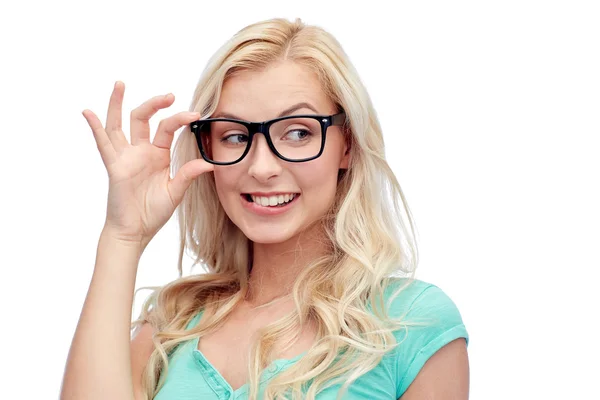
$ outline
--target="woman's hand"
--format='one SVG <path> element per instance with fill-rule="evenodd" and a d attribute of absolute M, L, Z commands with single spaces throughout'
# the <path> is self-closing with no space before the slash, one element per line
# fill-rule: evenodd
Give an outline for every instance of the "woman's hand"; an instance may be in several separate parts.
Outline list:
<path fill-rule="evenodd" d="M 141 243 L 145 246 L 168 220 L 182 200 L 185 192 L 195 178 L 205 172 L 213 170 L 213 166 L 200 158 L 191 161 L 182 166 L 173 179 L 170 178 L 170 151 L 175 131 L 199 118 L 199 113 L 182 112 L 165 119 L 160 122 L 152 143 L 150 143 L 149 119 L 160 109 L 170 107 L 175 97 L 171 94 L 152 98 L 132 111 L 130 123 L 131 133 L 131 145 L 127 140 L 122 130 L 122 103 L 125 88 L 123 82 L 117 82 L 111 95 L 105 129 L 94 113 L 88 109 L 82 112 L 93 132 L 100 154 L 109 176 L 109 188 L 105 228 L 119 239 Z"/>

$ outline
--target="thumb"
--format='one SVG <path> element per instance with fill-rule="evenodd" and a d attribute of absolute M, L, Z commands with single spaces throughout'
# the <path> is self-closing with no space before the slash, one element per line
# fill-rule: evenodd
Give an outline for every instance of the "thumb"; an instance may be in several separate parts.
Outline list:
<path fill-rule="evenodd" d="M 181 202 L 186 191 L 194 180 L 203 173 L 214 170 L 214 165 L 207 162 L 202 159 L 195 159 L 183 165 L 172 180 L 168 184 L 168 189 L 173 200 L 177 206 Z"/>

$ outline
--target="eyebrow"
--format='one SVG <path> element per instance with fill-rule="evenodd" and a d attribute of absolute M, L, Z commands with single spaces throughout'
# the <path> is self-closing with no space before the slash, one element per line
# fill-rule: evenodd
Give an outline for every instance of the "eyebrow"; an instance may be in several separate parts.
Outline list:
<path fill-rule="evenodd" d="M 301 102 L 294 105 L 282 111 L 276 118 L 286 116 L 293 113 L 298 110 L 303 109 L 308 109 L 312 110 L 315 114 L 319 114 L 316 108 L 309 103 L 305 102 Z M 209 117 L 212 118 L 225 118 L 230 119 L 245 120 L 233 114 L 225 112 L 221 112 Z"/>

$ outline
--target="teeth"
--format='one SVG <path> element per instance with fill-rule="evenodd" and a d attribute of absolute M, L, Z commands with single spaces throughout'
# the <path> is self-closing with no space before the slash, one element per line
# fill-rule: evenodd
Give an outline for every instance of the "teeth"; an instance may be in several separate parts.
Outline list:
<path fill-rule="evenodd" d="M 252 200 L 257 204 L 264 206 L 276 206 L 279 204 L 283 204 L 288 202 L 294 199 L 295 195 L 294 192 L 290 194 L 282 194 L 275 196 L 266 197 L 262 196 L 257 196 L 251 195 Z"/>

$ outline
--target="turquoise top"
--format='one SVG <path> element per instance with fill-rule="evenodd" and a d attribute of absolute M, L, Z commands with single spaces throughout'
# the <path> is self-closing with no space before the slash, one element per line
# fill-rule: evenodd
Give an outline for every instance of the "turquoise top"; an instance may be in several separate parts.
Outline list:
<path fill-rule="evenodd" d="M 459 311 L 453 301 L 437 286 L 415 279 L 413 284 L 404 289 L 393 301 L 388 312 L 391 317 L 399 317 L 410 308 L 405 320 L 416 321 L 432 318 L 436 320 L 423 327 L 418 326 L 396 331 L 395 336 L 398 342 L 403 341 L 398 348 L 385 355 L 376 367 L 359 378 L 348 387 L 343 399 L 399 399 L 409 386 L 425 363 L 435 352 L 448 343 L 458 338 L 465 338 L 468 346 L 468 334 Z M 154 400 L 213 400 L 248 399 L 248 383 L 234 390 L 198 349 L 198 337 L 179 346 L 170 358 L 169 369 L 164 385 L 155 397 Z M 261 397 L 266 383 L 281 371 L 289 367 L 302 357 L 304 353 L 292 359 L 274 360 L 262 374 L 259 397 Z M 335 400 L 342 383 L 318 392 L 316 400 Z M 384 296 L 389 296 L 405 278 L 401 278 L 389 286 Z M 201 312 L 191 320 L 188 328 L 195 326 L 201 317 Z"/>

